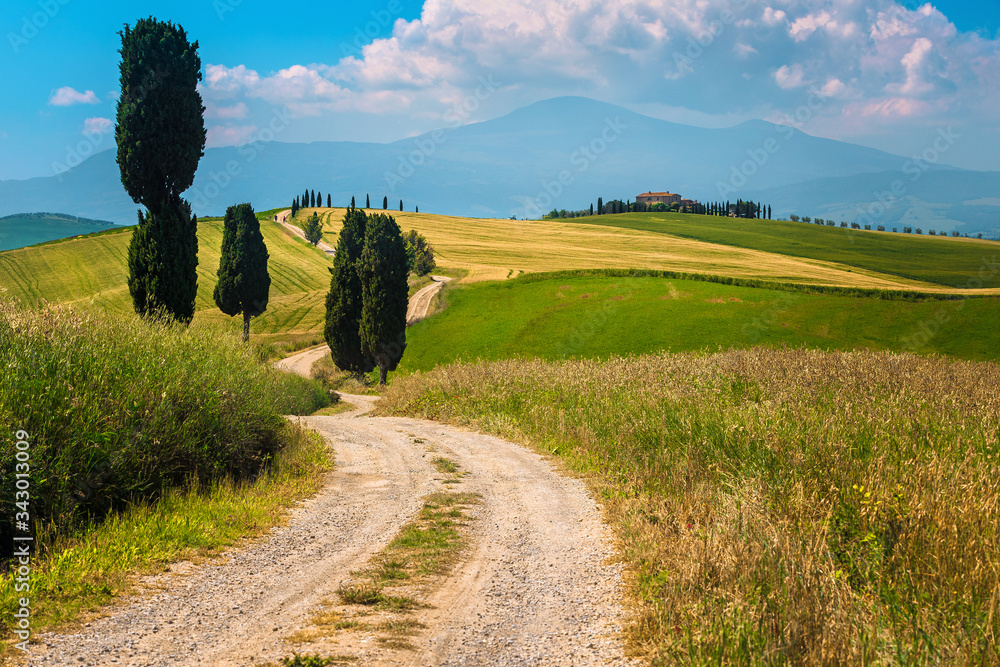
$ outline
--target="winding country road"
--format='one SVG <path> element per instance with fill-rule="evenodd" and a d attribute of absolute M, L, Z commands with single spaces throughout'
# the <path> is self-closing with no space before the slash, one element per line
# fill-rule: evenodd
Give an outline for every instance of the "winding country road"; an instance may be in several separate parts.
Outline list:
<path fill-rule="evenodd" d="M 581 481 L 562 474 L 551 461 L 514 443 L 427 421 L 369 417 L 376 397 L 341 395 L 353 409 L 340 415 L 293 418 L 322 435 L 334 452 L 336 464 L 318 494 L 293 508 L 286 524 L 264 538 L 202 563 L 176 563 L 169 572 L 142 580 L 139 593 L 108 609 L 107 615 L 70 634 L 42 634 L 28 657 L 29 665 L 239 666 L 276 664 L 295 653 L 350 656 L 362 665 L 633 665 L 623 652 L 619 634 L 623 618 L 620 565 L 613 565 L 613 542 L 598 505 Z M 468 542 L 449 571 L 412 594 L 420 605 L 407 618 L 405 640 L 381 634 L 373 623 L 355 624 L 352 629 L 314 634 L 317 614 L 329 613 L 338 588 L 379 553 L 420 510 L 426 496 L 441 491 L 475 493 L 482 501 L 471 506 L 466 527 Z M 281 367 L 307 376 L 315 359 L 327 353 L 325 347 L 303 351 L 283 361 Z M 434 461 L 443 457 L 457 464 L 460 475 L 445 476 Z M 430 299 L 418 299 L 414 297 L 425 316 Z"/>

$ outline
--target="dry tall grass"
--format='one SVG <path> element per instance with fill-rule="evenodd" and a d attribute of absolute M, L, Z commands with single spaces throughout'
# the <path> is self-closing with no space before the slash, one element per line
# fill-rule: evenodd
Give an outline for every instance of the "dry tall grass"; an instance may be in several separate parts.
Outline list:
<path fill-rule="evenodd" d="M 589 475 L 605 502 L 631 572 L 630 587 L 638 606 L 628 632 L 631 648 L 652 663 L 735 664 L 998 664 L 1000 622 L 1000 365 L 870 352 L 826 353 L 817 351 L 756 349 L 707 355 L 660 355 L 607 361 L 515 361 L 448 366 L 424 375 L 398 379 L 382 400 L 380 412 L 415 415 L 462 424 L 527 441 L 559 455 Z"/>

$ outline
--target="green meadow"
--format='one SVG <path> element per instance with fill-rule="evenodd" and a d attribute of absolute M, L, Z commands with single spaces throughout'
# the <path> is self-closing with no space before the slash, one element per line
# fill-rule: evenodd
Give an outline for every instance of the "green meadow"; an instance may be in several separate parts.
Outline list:
<path fill-rule="evenodd" d="M 996 274 L 982 284 L 976 283 L 980 270 L 995 268 L 1000 260 L 1000 243 L 993 241 L 847 229 L 810 224 L 767 220 L 755 220 L 671 213 L 632 213 L 626 214 L 594 216 L 563 221 L 644 231 L 797 257 L 836 262 L 860 268 L 955 288 L 999 287 L 1000 276 Z"/>
<path fill-rule="evenodd" d="M 607 277 L 565 274 L 551 277 L 537 275 L 505 281 L 457 285 L 446 291 L 446 309 L 408 329 L 408 348 L 401 364 L 401 371 L 425 371 L 453 361 L 494 360 L 517 357 L 537 357 L 548 360 L 577 357 L 592 358 L 657 352 L 728 349 L 764 345 L 839 350 L 860 348 L 946 354 L 965 359 L 996 359 L 1000 354 L 1000 302 L 993 297 L 956 300 L 894 300 L 807 293 L 655 277 Z"/>

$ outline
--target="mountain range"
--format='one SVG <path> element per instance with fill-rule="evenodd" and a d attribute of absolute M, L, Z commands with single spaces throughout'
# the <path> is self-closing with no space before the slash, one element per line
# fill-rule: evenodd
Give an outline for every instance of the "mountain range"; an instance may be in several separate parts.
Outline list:
<path fill-rule="evenodd" d="M 584 209 L 598 199 L 631 199 L 645 191 L 671 191 L 702 202 L 747 199 L 771 204 L 774 217 L 796 214 L 887 226 L 908 225 L 996 236 L 1000 229 L 1000 172 L 978 172 L 951 167 L 944 163 L 954 137 L 947 128 L 932 138 L 923 156 L 916 159 L 810 135 L 792 127 L 751 120 L 731 128 L 707 129 L 654 119 L 611 104 L 578 97 L 563 97 L 540 102 L 493 120 L 441 129 L 388 144 L 353 142 L 287 143 L 276 141 L 205 150 L 193 187 L 185 195 L 198 215 L 221 215 L 230 204 L 249 201 L 260 211 L 290 204 L 293 197 L 308 187 L 330 195 L 335 205 L 345 205 L 355 196 L 361 203 L 368 194 L 376 207 L 387 197 L 390 209 L 419 207 L 426 212 L 475 217 L 538 217 L 552 209 Z M 0 181 L 0 215 L 43 210 L 64 210 L 76 215 L 133 224 L 138 206 L 123 191 L 113 149 L 107 150 L 56 176 Z"/>

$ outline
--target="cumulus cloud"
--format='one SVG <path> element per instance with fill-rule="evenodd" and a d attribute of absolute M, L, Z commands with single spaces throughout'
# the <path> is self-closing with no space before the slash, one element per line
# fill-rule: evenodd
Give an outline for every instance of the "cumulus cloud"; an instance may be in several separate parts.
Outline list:
<path fill-rule="evenodd" d="M 65 86 L 58 89 L 52 93 L 48 102 L 52 106 L 69 106 L 79 104 L 98 104 L 100 101 L 93 90 L 87 90 L 82 93 L 69 86 Z"/>
<path fill-rule="evenodd" d="M 965 120 L 998 127 L 995 110 L 1000 104 L 1000 41 L 960 31 L 929 3 L 912 10 L 892 0 L 832 3 L 827 0 L 773 0 L 763 7 L 748 0 L 534 0 L 425 0 L 420 19 L 395 21 L 390 35 L 364 46 L 359 53 L 327 63 L 291 63 L 276 72 L 259 72 L 241 64 L 209 64 L 202 87 L 207 102 L 221 120 L 244 118 L 240 103 L 250 98 L 287 106 L 298 117 L 344 112 L 405 113 L 411 117 L 443 119 L 449 111 L 476 91 L 480 77 L 493 76 L 503 84 L 468 120 L 491 116 L 550 96 L 577 94 L 639 107 L 677 99 L 694 112 L 722 117 L 735 112 L 765 116 L 792 112 L 813 89 L 830 99 L 810 122 L 831 136 L 848 136 L 883 118 L 889 131 L 906 132 L 906 125 L 892 126 L 892 117 L 930 123 L 960 114 Z"/>
<path fill-rule="evenodd" d="M 226 146 L 235 146 L 245 143 L 258 134 L 258 129 L 256 125 L 235 125 L 228 124 L 222 125 L 207 127 L 206 147 L 211 148 Z"/>
<path fill-rule="evenodd" d="M 247 117 L 249 113 L 247 105 L 243 102 L 227 106 L 222 106 L 209 102 L 206 106 L 205 117 L 211 119 L 242 119 Z"/>
<path fill-rule="evenodd" d="M 784 89 L 790 89 L 800 87 L 806 84 L 803 66 L 799 64 L 795 64 L 790 67 L 788 65 L 784 65 L 777 70 L 774 74 L 775 80 L 780 87 Z"/>
<path fill-rule="evenodd" d="M 94 117 L 85 119 L 83 131 L 84 134 L 108 134 L 114 130 L 114 124 L 110 119 L 102 117 Z"/>

